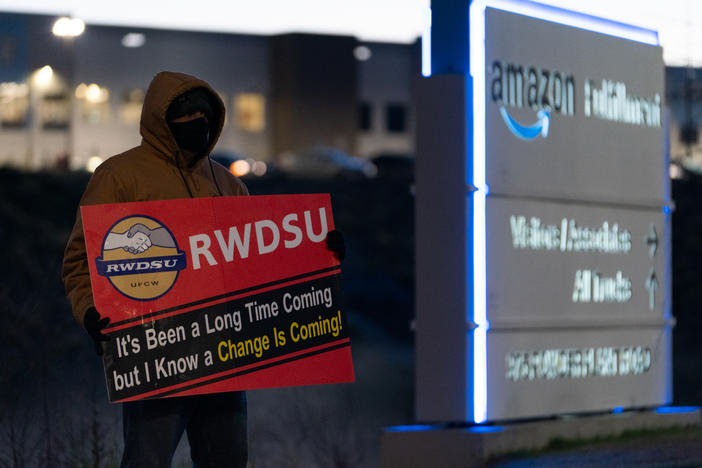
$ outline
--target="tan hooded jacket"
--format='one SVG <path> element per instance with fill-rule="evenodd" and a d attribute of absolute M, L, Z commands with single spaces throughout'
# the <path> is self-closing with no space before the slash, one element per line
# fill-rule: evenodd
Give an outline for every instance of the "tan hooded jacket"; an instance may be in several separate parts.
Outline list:
<path fill-rule="evenodd" d="M 140 130 L 142 141 L 140 145 L 108 159 L 98 167 L 91 178 L 79 204 L 87 205 L 186 198 L 199 197 L 220 196 L 248 195 L 247 189 L 242 182 L 222 166 L 206 157 L 190 167 L 185 163 L 166 121 L 166 112 L 173 99 L 191 89 L 201 87 L 207 89 L 213 96 L 214 114 L 220 120 L 210 123 L 212 139 L 207 155 L 211 151 L 220 135 L 224 124 L 225 111 L 223 103 L 217 94 L 206 82 L 186 74 L 170 72 L 161 72 L 154 77 L 147 91 L 141 115 Z M 75 224 L 65 250 L 62 274 L 67 296 L 72 306 L 74 317 L 82 324 L 86 310 L 94 305 L 89 275 L 80 210 L 78 210 Z"/>

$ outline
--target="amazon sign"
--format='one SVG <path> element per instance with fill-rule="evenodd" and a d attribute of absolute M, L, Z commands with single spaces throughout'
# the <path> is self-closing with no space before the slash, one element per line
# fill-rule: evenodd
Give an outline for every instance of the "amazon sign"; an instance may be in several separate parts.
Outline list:
<path fill-rule="evenodd" d="M 546 139 L 548 134 L 551 111 L 572 116 L 575 112 L 575 80 L 574 76 L 531 66 L 527 67 L 517 64 L 494 61 L 490 67 L 492 76 L 490 84 L 492 101 L 500 106 L 500 113 L 511 132 L 517 137 L 523 139 L 533 139 L 540 135 Z M 537 112 L 538 122 L 530 126 L 520 124 L 510 116 L 508 109 L 528 107 Z"/>
<path fill-rule="evenodd" d="M 514 0 L 472 0 L 468 11 L 467 75 L 434 74 L 418 86 L 417 179 L 417 412 L 419 421 L 493 421 L 666 404 L 671 398 L 671 336 L 674 323 L 670 306 L 670 225 L 671 199 L 664 143 L 664 66 L 656 32 L 526 1 Z M 447 54 L 441 64 L 457 55 Z"/>
<path fill-rule="evenodd" d="M 564 23 L 536 17 L 489 6 L 471 21 L 483 21 L 485 47 L 470 58 L 481 61 L 481 88 L 474 88 L 474 99 L 485 102 L 484 126 L 473 130 L 485 134 L 485 149 L 474 146 L 472 157 L 484 163 L 484 184 L 489 188 L 482 204 L 480 194 L 473 200 L 473 215 L 484 209 L 484 225 L 474 216 L 471 237 L 484 228 L 485 242 L 471 247 L 485 253 L 472 258 L 485 258 L 485 283 L 473 295 L 483 297 L 486 331 L 485 360 L 476 364 L 490 396 L 483 403 L 488 419 L 494 419 L 661 404 L 670 399 L 668 371 L 671 322 L 667 291 L 669 264 L 667 244 L 669 200 L 662 121 L 663 67 L 661 48 L 653 44 L 587 29 L 587 22 L 577 23 L 577 16 L 564 17 Z"/>
<path fill-rule="evenodd" d="M 485 148 L 473 147 L 473 163 L 484 161 L 484 183 L 489 189 L 481 205 L 479 193 L 472 206 L 474 215 L 484 209 L 484 225 L 474 216 L 471 235 L 484 228 L 485 242 L 471 246 L 485 253 L 472 258 L 485 258 L 485 283 L 473 295 L 483 299 L 486 329 L 485 361 L 476 363 L 490 396 L 483 403 L 488 419 L 494 419 L 661 404 L 669 398 L 668 364 L 671 323 L 665 286 L 668 282 L 667 232 L 669 199 L 662 122 L 663 69 L 660 46 L 591 30 L 567 17 L 563 23 L 488 6 L 471 21 L 482 21 L 485 34 L 484 49 L 470 57 L 483 63 L 480 89 L 474 87 L 474 99 L 485 102 L 484 127 L 473 129 L 485 134 Z"/>
<path fill-rule="evenodd" d="M 658 204 L 664 199 L 667 174 L 662 169 L 661 156 L 663 152 L 662 100 L 664 80 L 661 48 L 642 43 L 494 8 L 486 7 L 483 14 L 485 41 L 480 51 L 473 48 L 470 58 L 481 61 L 480 89 L 474 90 L 474 97 L 485 102 L 483 114 L 474 116 L 479 127 L 474 129 L 485 137 L 485 180 L 492 193 L 629 203 Z"/>
<path fill-rule="evenodd" d="M 507 127 L 517 138 L 530 140 L 540 136 L 547 138 L 551 112 L 571 116 L 575 115 L 575 100 L 576 81 L 573 75 L 547 70 L 533 66 L 527 67 L 517 64 L 494 61 L 491 66 L 490 95 L 493 102 L 500 106 L 500 113 Z M 582 108 L 586 117 L 591 117 L 649 127 L 661 127 L 661 96 L 657 92 L 651 99 L 643 98 L 629 94 L 625 83 L 603 80 L 600 85 L 588 79 L 584 84 Z M 525 125 L 518 122 L 509 114 L 509 108 L 526 108 L 537 111 L 537 122 L 532 125 Z"/>

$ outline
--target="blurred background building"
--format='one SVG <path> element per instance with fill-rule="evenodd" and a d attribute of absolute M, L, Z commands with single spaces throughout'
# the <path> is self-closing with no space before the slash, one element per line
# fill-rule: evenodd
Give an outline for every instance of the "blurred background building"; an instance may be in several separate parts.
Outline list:
<path fill-rule="evenodd" d="M 247 24 L 240 10 L 226 19 L 211 15 L 198 19 L 180 15 L 160 25 L 146 7 L 142 15 L 99 11 L 87 2 L 68 2 L 89 19 L 89 23 L 55 14 L 35 14 L 22 11 L 52 11 L 38 1 L 22 6 L 0 5 L 0 10 L 18 10 L 0 14 L 0 165 L 29 169 L 58 167 L 93 169 L 98 163 L 139 143 L 138 123 L 146 85 L 159 70 L 177 70 L 203 77 L 215 87 L 225 102 L 228 118 L 215 153 L 225 165 L 242 159 L 237 171 L 252 170 L 256 160 L 259 174 L 274 166 L 298 172 L 318 171 L 322 177 L 344 168 L 373 175 L 377 169 L 356 159 L 394 156 L 413 157 L 415 122 L 412 86 L 421 75 L 421 29 L 431 24 L 426 0 L 397 5 L 396 13 L 366 15 L 365 21 L 375 32 L 364 34 L 338 22 L 351 11 L 338 11 L 336 15 L 315 6 L 328 25 L 323 28 L 302 25 L 299 30 L 312 33 L 276 33 L 265 25 L 263 7 L 259 24 Z M 656 2 L 638 2 L 634 11 L 630 2 L 593 1 L 585 5 L 567 0 L 542 0 L 546 3 L 659 29 L 667 66 L 666 99 L 672 177 L 681 177 L 684 169 L 702 173 L 702 146 L 698 138 L 702 111 L 702 57 L 692 46 L 699 30 L 695 14 L 700 6 L 687 0 L 677 0 L 666 7 Z M 394 17 L 411 24 L 400 34 L 388 20 Z"/>
<path fill-rule="evenodd" d="M 700 141 L 700 127 L 702 123 L 702 69 L 690 67 L 666 67 L 666 99 L 669 112 L 670 149 L 671 165 L 671 177 L 676 178 L 683 176 L 683 168 L 702 175 L 702 145 Z"/>
<path fill-rule="evenodd" d="M 138 126 L 145 90 L 153 76 L 161 70 L 183 71 L 203 78 L 212 84 L 224 100 L 228 117 L 216 151 L 225 160 L 246 159 L 298 167 L 297 159 L 311 153 L 343 165 L 350 156 L 371 157 L 383 154 L 411 155 L 414 149 L 414 117 L 412 107 L 412 83 L 420 72 L 419 45 L 363 42 L 352 37 L 314 34 L 287 34 L 268 36 L 85 25 L 79 22 L 77 31 L 61 30 L 55 16 L 0 12 L 0 164 L 30 169 L 55 167 L 92 168 L 102 160 L 140 143 Z"/>

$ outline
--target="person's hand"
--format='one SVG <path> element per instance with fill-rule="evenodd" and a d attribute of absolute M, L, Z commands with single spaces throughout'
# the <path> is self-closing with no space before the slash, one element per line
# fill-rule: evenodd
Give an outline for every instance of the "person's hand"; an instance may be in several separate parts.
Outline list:
<path fill-rule="evenodd" d="M 142 232 L 136 232 L 130 236 L 128 232 L 125 238 L 125 245 L 123 247 L 124 250 L 133 254 L 141 253 L 148 249 L 152 244 L 150 239 L 148 235 Z"/>
<path fill-rule="evenodd" d="M 103 334 L 102 330 L 108 326 L 110 322 L 109 318 L 105 317 L 103 319 L 94 307 L 90 307 L 86 312 L 83 321 L 84 328 L 93 340 L 96 353 L 100 356 L 103 354 L 102 342 L 110 341 L 111 338 L 107 335 Z"/>
<path fill-rule="evenodd" d="M 104 243 L 104 250 L 122 249 L 129 253 L 136 254 L 144 252 L 152 246 L 151 235 L 151 231 L 145 226 L 141 224 L 133 225 L 127 232 L 121 234 L 113 232 L 109 233 Z"/>
<path fill-rule="evenodd" d="M 344 237 L 341 231 L 335 229 L 329 232 L 326 238 L 326 242 L 327 248 L 333 252 L 335 256 L 340 262 L 344 260 L 346 253 Z"/>
<path fill-rule="evenodd" d="M 133 236 L 137 233 L 142 233 L 149 237 L 151 236 L 152 230 L 143 224 L 139 223 L 137 223 L 128 229 L 126 233 L 127 237 L 131 238 Z"/>

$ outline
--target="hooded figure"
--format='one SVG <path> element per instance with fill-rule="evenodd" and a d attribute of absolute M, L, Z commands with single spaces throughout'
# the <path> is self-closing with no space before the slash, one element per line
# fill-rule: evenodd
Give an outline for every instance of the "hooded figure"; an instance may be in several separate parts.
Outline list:
<path fill-rule="evenodd" d="M 224 123 L 225 111 L 223 103 L 217 94 L 206 82 L 186 74 L 170 72 L 161 72 L 154 77 L 146 93 L 140 122 L 141 144 L 121 154 L 109 158 L 96 169 L 80 201 L 80 205 L 85 205 L 217 196 L 248 195 L 247 189 L 242 182 L 221 165 L 211 160 L 208 156 L 218 139 Z M 80 214 L 78 210 L 75 224 L 66 248 L 63 263 L 63 278 L 68 298 L 72 305 L 74 317 L 83 325 L 86 310 L 94 306 Z M 202 108 L 202 100 L 205 96 L 212 115 L 207 116 L 207 140 L 202 151 L 193 151 L 180 147 L 169 125 L 166 113 L 173 107 L 170 116 L 172 120 Z M 189 92 L 199 96 L 190 104 L 184 104 L 178 98 Z"/>
<path fill-rule="evenodd" d="M 206 88 L 194 88 L 182 94 L 174 99 L 169 106 L 166 115 L 167 124 L 175 139 L 177 144 L 183 155 L 188 167 L 195 165 L 198 161 L 206 156 L 212 141 L 212 137 L 216 134 L 218 122 L 214 115 L 214 106 L 211 94 Z"/>
<path fill-rule="evenodd" d="M 141 144 L 102 163 L 93 174 L 80 201 L 80 205 L 161 200 L 195 197 L 249 195 L 244 184 L 226 169 L 208 157 L 223 128 L 225 113 L 224 105 L 217 94 L 205 81 L 183 73 L 161 72 L 154 77 L 146 93 L 140 122 Z M 183 432 L 187 430 L 193 460 L 197 466 L 245 466 L 247 458 L 246 419 L 246 401 L 244 392 L 226 393 L 136 401 L 122 404 L 125 446 L 121 467 L 168 466 Z M 94 306 L 81 218 L 79 210 L 66 248 L 63 261 L 63 282 L 76 320 L 84 326 L 94 341 L 98 354 L 102 354 L 101 341 L 110 340 L 102 331 L 110 321 L 102 317 Z"/>

